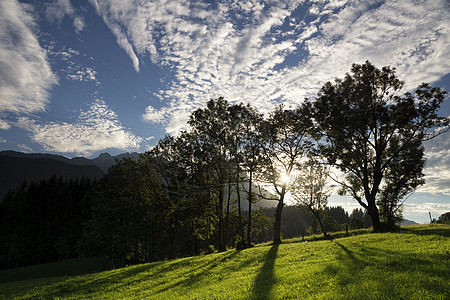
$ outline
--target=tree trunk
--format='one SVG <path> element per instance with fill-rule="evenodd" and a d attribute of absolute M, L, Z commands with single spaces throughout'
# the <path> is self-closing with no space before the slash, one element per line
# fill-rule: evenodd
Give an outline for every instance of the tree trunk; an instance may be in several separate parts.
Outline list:
<path fill-rule="evenodd" d="M 225 232 L 224 234 L 225 240 L 224 242 L 226 246 L 228 244 L 229 226 L 229 214 L 230 208 L 231 190 L 231 184 L 228 184 L 228 189 L 227 202 L 226 213 L 225 228 Z"/>
<path fill-rule="evenodd" d="M 218 252 L 222 252 L 226 250 L 226 247 L 224 241 L 224 234 L 223 205 L 223 198 L 224 196 L 223 187 L 219 187 L 218 211 L 219 221 L 218 228 L 218 236 Z"/>
<path fill-rule="evenodd" d="M 320 213 L 318 210 L 317 214 L 317 218 L 319 222 L 319 224 L 324 235 L 324 238 L 327 238 L 327 233 L 325 229 L 321 219 L 320 217 Z"/>
<path fill-rule="evenodd" d="M 367 199 L 368 205 L 368 213 L 371 218 L 373 227 L 373 230 L 376 232 L 381 232 L 382 230 L 379 213 L 378 209 L 375 203 L 375 198 L 371 199 Z"/>
<path fill-rule="evenodd" d="M 238 212 L 238 232 L 242 239 L 243 242 L 244 240 L 244 231 L 242 219 L 241 204 L 240 186 L 239 188 L 240 180 L 240 167 L 238 162 L 237 166 L 237 170 L 236 187 L 237 198 Z"/>
<path fill-rule="evenodd" d="M 247 236 L 247 247 L 251 247 L 251 223 L 252 219 L 251 217 L 252 201 L 252 180 L 253 172 L 254 171 L 250 170 L 249 179 L 249 183 L 248 200 L 249 204 L 248 211 L 248 217 Z"/>
<path fill-rule="evenodd" d="M 283 185 L 279 201 L 277 205 L 275 217 L 274 234 L 274 244 L 281 244 L 281 218 L 282 212 L 284 205 L 284 198 L 286 190 L 286 189 L 285 185 L 284 187 Z"/>

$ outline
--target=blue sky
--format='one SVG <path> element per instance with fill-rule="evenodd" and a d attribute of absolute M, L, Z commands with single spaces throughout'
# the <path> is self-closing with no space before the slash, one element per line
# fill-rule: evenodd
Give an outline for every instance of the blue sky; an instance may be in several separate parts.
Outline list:
<path fill-rule="evenodd" d="M 352 63 L 362 63 L 367 60 L 379 67 L 387 65 L 395 66 L 407 92 L 425 81 L 450 91 L 450 4 L 445 0 L 413 1 L 209 1 L 71 0 L 33 1 L 0 0 L 0 150 L 55 153 L 69 157 L 80 156 L 93 157 L 102 152 L 116 154 L 128 151 L 145 152 L 167 133 L 174 134 L 187 127 L 186 121 L 192 111 L 203 106 L 209 99 L 223 96 L 232 103 L 242 102 L 251 104 L 263 112 L 267 112 L 283 101 L 288 106 L 296 106 L 306 97 L 314 97 L 323 83 L 348 72 Z M 426 144 L 428 162 L 425 171 L 427 184 L 407 201 L 405 216 L 425 223 L 428 210 L 437 215 L 450 210 L 450 132 Z M 450 106 L 448 98 L 441 109 L 441 115 L 450 116 Z"/>

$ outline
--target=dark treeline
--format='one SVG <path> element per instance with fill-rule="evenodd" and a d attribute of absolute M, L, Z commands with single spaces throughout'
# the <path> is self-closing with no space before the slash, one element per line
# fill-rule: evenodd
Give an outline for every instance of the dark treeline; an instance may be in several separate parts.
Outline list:
<path fill-rule="evenodd" d="M 18 267 L 33 264 L 44 263 L 83 256 L 86 252 L 82 244 L 82 223 L 90 218 L 89 209 L 81 202 L 85 195 L 95 185 L 95 181 L 89 178 L 75 179 L 66 179 L 54 176 L 48 179 L 43 179 L 37 182 L 25 182 L 19 186 L 10 190 L 4 197 L 0 204 L 0 268 Z"/>
<path fill-rule="evenodd" d="M 141 172 L 142 162 L 126 159 L 120 161 L 99 181 L 86 178 L 75 180 L 55 176 L 35 182 L 27 182 L 9 191 L 0 204 L 0 234 L 1 238 L 0 255 L 0 269 L 30 265 L 74 258 L 102 255 L 111 259 L 112 266 L 177 257 L 183 255 L 192 255 L 214 251 L 214 238 L 213 219 L 210 224 L 204 223 L 206 214 L 200 210 L 202 204 L 198 204 L 197 208 L 181 203 L 177 206 L 169 199 L 160 194 L 154 194 L 150 200 L 148 192 L 162 191 L 166 189 Z M 282 238 L 290 238 L 322 233 L 315 218 L 304 207 L 294 206 L 285 206 L 283 214 L 281 232 Z M 347 223 L 350 229 L 369 228 L 371 224 L 367 214 L 360 209 L 355 209 L 350 215 L 341 207 L 327 207 L 325 212 L 326 230 L 330 232 L 344 230 Z M 275 208 L 260 208 L 252 211 L 253 221 L 251 236 L 252 243 L 271 242 L 274 234 Z M 241 231 L 238 227 L 238 212 L 234 204 L 226 220 L 228 227 L 226 239 L 228 246 L 238 246 Z M 151 171 L 159 174 L 158 165 L 152 162 Z M 247 222 L 248 210 L 243 210 L 243 223 Z M 206 225 L 207 229 L 200 229 Z"/>
<path fill-rule="evenodd" d="M 402 218 L 402 205 L 405 198 L 424 182 L 422 170 L 425 162 L 423 142 L 448 130 L 449 119 L 438 117 L 437 112 L 446 95 L 445 91 L 422 83 L 413 94 L 397 95 L 403 85 L 391 67 L 378 69 L 367 61 L 364 65 L 354 65 L 345 78 L 326 83 L 313 101 L 306 100 L 294 110 L 279 106 L 266 117 L 249 105 L 231 104 L 222 98 L 208 101 L 207 106 L 193 112 L 189 120 L 190 130 L 182 132 L 177 136 L 165 136 L 152 150 L 140 155 L 139 160 L 123 159 L 115 165 L 92 187 L 92 183 L 78 191 L 68 190 L 70 183 L 55 179 L 41 185 L 27 184 L 9 193 L 0 206 L 0 214 L 8 215 L 2 225 L 3 246 L 1 255 L 4 266 L 25 264 L 25 260 L 11 259 L 15 255 L 27 257 L 33 263 L 79 255 L 99 254 L 109 257 L 113 266 L 117 266 L 225 250 L 229 247 L 244 248 L 261 241 L 272 240 L 276 245 L 284 238 L 322 232 L 326 238 L 328 232 L 344 229 L 346 223 L 352 228 L 371 226 L 377 231 L 394 228 Z M 339 187 L 338 193 L 351 195 L 362 207 L 349 215 L 340 208 L 327 207 L 327 199 L 330 193 L 327 182 L 331 178 Z M 14 221 L 7 205 L 17 205 L 17 211 L 36 212 L 35 220 L 28 222 L 26 213 Z M 274 202 L 274 209 L 251 209 L 262 199 Z M 36 191 L 47 185 L 56 185 L 54 195 Z M 77 211 L 66 208 L 74 201 L 83 208 Z M 74 225 L 69 222 L 71 212 L 80 215 Z M 296 208 L 285 206 L 289 196 L 296 202 Z M 330 175 L 331 165 L 339 170 L 343 176 Z M 28 235 L 31 244 L 22 245 Z M 75 234 L 69 234 L 72 224 Z M 22 231 L 14 230 L 15 223 Z M 62 206 L 61 213 L 54 208 Z"/>

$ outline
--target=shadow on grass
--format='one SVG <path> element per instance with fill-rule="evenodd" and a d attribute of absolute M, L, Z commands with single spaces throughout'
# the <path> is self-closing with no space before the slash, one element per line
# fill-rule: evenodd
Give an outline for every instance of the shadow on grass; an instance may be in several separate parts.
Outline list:
<path fill-rule="evenodd" d="M 364 245 L 354 245 L 350 248 L 340 242 L 334 242 L 343 251 L 338 251 L 335 257 L 337 264 L 329 265 L 325 268 L 325 272 L 336 277 L 338 285 L 342 291 L 350 298 L 365 298 L 368 292 L 377 291 L 378 298 L 407 299 L 413 291 L 417 298 L 426 298 L 449 299 L 450 294 L 447 288 L 447 279 L 450 275 L 448 267 L 448 253 L 412 253 L 407 249 L 382 249 L 372 244 Z M 349 286 L 354 285 L 355 279 L 361 283 L 361 289 Z"/>
<path fill-rule="evenodd" d="M 155 289 L 154 293 L 157 294 L 163 293 L 174 288 L 178 286 L 190 286 L 192 287 L 199 284 L 207 277 L 213 275 L 220 281 L 224 278 L 221 274 L 211 274 L 212 270 L 218 267 L 222 264 L 234 258 L 240 253 L 240 250 L 223 252 L 222 253 L 224 254 L 211 260 L 204 264 L 195 267 L 187 269 L 184 273 L 177 274 L 177 280 L 173 282 L 166 284 L 167 282 L 160 284 L 160 288 Z"/>
<path fill-rule="evenodd" d="M 279 245 L 273 245 L 267 253 L 265 257 L 264 263 L 259 272 L 255 280 L 253 287 L 252 294 L 252 298 L 257 299 L 270 299 L 270 294 L 273 287 L 276 281 L 274 270 L 274 266 L 277 253 Z"/>
<path fill-rule="evenodd" d="M 445 224 L 431 224 L 433 225 L 423 226 L 405 226 L 400 228 L 399 232 L 402 233 L 407 233 L 419 235 L 438 235 L 446 237 L 450 237 L 450 226 Z"/>

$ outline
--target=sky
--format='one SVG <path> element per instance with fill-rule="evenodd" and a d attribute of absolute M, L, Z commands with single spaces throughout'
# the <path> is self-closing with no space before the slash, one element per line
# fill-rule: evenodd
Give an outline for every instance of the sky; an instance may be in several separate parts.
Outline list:
<path fill-rule="evenodd" d="M 167 134 L 174 134 L 188 128 L 186 123 L 192 110 L 203 107 L 208 100 L 222 96 L 231 103 L 249 103 L 265 114 L 281 103 L 294 108 L 307 98 L 314 98 L 323 84 L 350 71 L 352 63 L 363 63 L 368 60 L 379 68 L 389 65 L 395 67 L 399 78 L 405 81 L 404 91 L 411 91 L 423 81 L 450 91 L 450 3 L 446 0 L 410 1 L 326 1 L 275 0 L 266 1 L 100 0 L 71 0 L 31 1 L 0 0 L 0 150 L 61 154 L 67 157 L 95 157 L 104 151 L 114 155 L 125 152 L 145 152 Z M 426 184 L 405 202 L 405 217 L 421 222 L 428 221 L 428 211 L 435 217 L 450 210 L 450 131 L 425 144 L 428 160 L 425 170 Z M 346 209 L 357 206 L 353 199 L 333 196 L 329 203 L 343 204 Z M 450 116 L 450 102 L 447 97 L 439 113 L 443 116 Z"/>

